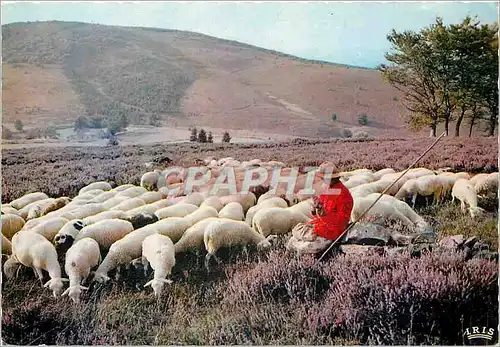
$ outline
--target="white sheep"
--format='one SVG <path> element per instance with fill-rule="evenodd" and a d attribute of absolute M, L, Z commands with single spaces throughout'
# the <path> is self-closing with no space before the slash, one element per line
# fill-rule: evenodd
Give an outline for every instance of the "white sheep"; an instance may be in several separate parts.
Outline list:
<path fill-rule="evenodd" d="M 354 175 L 356 176 L 351 176 L 348 181 L 344 183 L 344 186 L 349 189 L 350 189 L 363 184 L 370 183 L 374 181 L 371 177 L 363 175 Z"/>
<path fill-rule="evenodd" d="M 122 219 L 127 217 L 127 215 L 125 211 L 119 210 L 108 210 L 110 211 L 105 211 L 83 218 L 83 221 L 85 225 L 90 225 L 102 220 L 109 219 Z"/>
<path fill-rule="evenodd" d="M 61 214 L 60 216 L 69 219 L 67 220 L 82 219 L 100 213 L 106 210 L 106 209 L 103 204 L 105 203 L 89 203 L 84 205 L 83 205 L 71 210 L 68 212 Z"/>
<path fill-rule="evenodd" d="M 102 202 L 102 206 L 103 206 L 105 210 L 109 210 L 121 203 L 128 200 L 130 198 L 126 196 L 114 196 Z"/>
<path fill-rule="evenodd" d="M 245 217 L 243 210 L 243 208 L 240 203 L 236 202 L 231 202 L 227 204 L 223 207 L 223 209 L 218 213 L 219 218 L 225 218 L 240 221 L 242 221 Z"/>
<path fill-rule="evenodd" d="M 61 268 L 58 262 L 58 258 L 56 250 L 52 244 L 43 236 L 28 230 L 23 230 L 15 234 L 12 239 L 12 253 L 11 258 L 14 257 L 14 261 L 28 267 L 33 268 L 39 279 L 43 287 L 49 287 L 53 292 L 54 298 L 61 294 L 63 286 L 63 281 L 69 281 L 61 278 Z M 47 271 L 51 279 L 43 285 L 43 270 Z M 12 271 L 6 270 L 7 273 Z"/>
<path fill-rule="evenodd" d="M 130 184 L 124 184 L 116 187 L 111 190 L 112 191 L 116 193 L 121 192 L 133 187 L 137 187 L 136 185 Z"/>
<path fill-rule="evenodd" d="M 28 204 L 19 210 L 19 214 L 23 219 L 27 220 L 29 213 L 31 209 L 36 207 L 37 206 L 42 206 L 46 204 L 50 203 L 56 199 L 52 198 L 48 198 L 46 199 L 38 200 L 34 202 Z"/>
<path fill-rule="evenodd" d="M 163 290 L 165 284 L 172 284 L 171 280 L 166 279 L 167 276 L 171 274 L 171 270 L 175 265 L 175 249 L 172 240 L 166 236 L 158 234 L 154 234 L 145 238 L 142 244 L 142 257 L 144 268 L 147 269 L 147 264 L 149 263 L 154 271 L 154 275 L 153 279 L 147 282 L 143 287 L 151 286 L 156 297 L 160 296 Z"/>
<path fill-rule="evenodd" d="M 119 210 L 126 211 L 139 207 L 144 206 L 146 203 L 141 199 L 137 197 L 133 197 L 135 198 L 130 198 L 126 200 L 111 208 L 110 210 Z"/>
<path fill-rule="evenodd" d="M 85 280 L 89 275 L 92 268 L 98 265 L 102 260 L 98 243 L 94 240 L 90 238 L 83 238 L 73 244 L 67 251 L 65 259 L 65 270 L 69 280 L 69 287 L 63 292 L 62 296 L 68 295 L 75 303 L 78 303 L 80 298 L 81 290 L 87 290 L 88 288 L 81 285 L 83 280 Z"/>
<path fill-rule="evenodd" d="M 200 250 L 203 246 L 203 239 L 206 226 L 212 221 L 219 219 L 215 217 L 211 217 L 202 220 L 196 223 L 185 230 L 181 237 L 174 245 L 176 254 L 185 252 L 191 249 Z"/>
<path fill-rule="evenodd" d="M 160 178 L 160 172 L 156 171 L 145 172 L 141 177 L 140 184 L 141 188 L 142 187 L 148 190 L 148 191 L 152 191 L 158 189 L 158 182 Z"/>
<path fill-rule="evenodd" d="M 90 199 L 99 195 L 106 191 L 96 188 L 94 188 L 86 191 L 76 196 L 75 199 Z"/>
<path fill-rule="evenodd" d="M 1 213 L 4 214 L 12 214 L 19 215 L 19 211 L 8 204 L 2 204 L 1 209 Z"/>
<path fill-rule="evenodd" d="M 185 216 L 184 215 L 184 219 L 188 221 L 193 225 L 199 221 L 207 218 L 214 217 L 218 217 L 218 213 L 216 209 L 210 206 L 204 206 L 206 207 L 199 208 L 191 213 Z"/>
<path fill-rule="evenodd" d="M 199 206 L 203 203 L 205 199 L 205 195 L 199 192 L 193 192 L 193 193 L 183 197 L 179 200 L 179 203 L 192 204 L 198 206 Z"/>
<path fill-rule="evenodd" d="M 113 191 L 106 191 L 102 193 L 97 195 L 88 201 L 90 203 L 102 203 L 116 196 L 117 192 Z"/>
<path fill-rule="evenodd" d="M 115 195 L 118 196 L 123 196 L 131 198 L 134 198 L 139 196 L 147 192 L 148 190 L 142 187 L 138 186 L 135 186 L 131 187 L 122 191 L 120 191 Z"/>
<path fill-rule="evenodd" d="M 139 196 L 139 198 L 143 200 L 146 204 L 150 204 L 160 200 L 164 198 L 165 196 L 161 193 L 157 191 L 150 191 L 152 192 L 147 192 Z"/>
<path fill-rule="evenodd" d="M 105 282 L 109 280 L 108 273 L 110 271 L 121 265 L 127 265 L 141 257 L 142 245 L 142 241 L 148 236 L 156 233 L 155 227 L 154 229 L 151 224 L 135 230 L 126 235 L 112 244 L 106 256 L 97 269 L 94 274 L 94 281 L 101 282 Z"/>
<path fill-rule="evenodd" d="M 22 229 L 25 224 L 25 220 L 21 217 L 17 215 L 13 214 L 5 214 L 1 215 L 1 224 L 2 234 L 10 240 L 13 236 L 15 234 Z"/>
<path fill-rule="evenodd" d="M 308 199 L 302 201 L 297 204 L 293 205 L 287 208 L 290 210 L 301 213 L 307 217 L 311 219 L 313 218 L 312 212 L 312 199 Z"/>
<path fill-rule="evenodd" d="M 483 179 L 487 177 L 490 174 L 484 173 L 479 173 L 470 178 L 469 179 L 472 185 L 474 186 L 478 181 Z M 11 204 L 13 207 L 12 203 Z"/>
<path fill-rule="evenodd" d="M 6 236 L 2 235 L 2 255 L 8 255 L 12 254 L 12 248 L 10 240 L 5 237 Z"/>
<path fill-rule="evenodd" d="M 27 220 L 35 219 L 48 214 L 49 213 L 60 209 L 66 205 L 70 203 L 71 199 L 67 197 L 60 197 L 42 204 L 43 203 L 36 204 L 35 202 L 35 206 L 30 209 L 27 216 Z"/>
<path fill-rule="evenodd" d="M 275 207 L 261 209 L 256 212 L 253 218 L 253 229 L 266 237 L 271 234 L 287 234 L 299 223 L 305 223 L 310 219 L 299 212 L 293 210 Z"/>
<path fill-rule="evenodd" d="M 167 207 L 171 206 L 175 203 L 172 200 L 168 199 L 162 199 L 160 200 L 150 204 L 154 206 L 155 206 L 157 211 L 158 210 Z"/>
<path fill-rule="evenodd" d="M 217 219 L 210 222 L 205 228 L 203 240 L 204 245 L 208 253 L 207 254 L 205 260 L 205 265 L 208 271 L 209 269 L 209 263 L 212 256 L 219 264 L 221 261 L 216 255 L 217 250 L 224 247 L 228 247 L 236 245 L 242 245 L 255 244 L 259 247 L 266 248 L 271 246 L 270 242 L 261 234 L 255 231 L 246 223 L 242 221 L 237 221 L 229 219 Z"/>
<path fill-rule="evenodd" d="M 198 205 L 188 204 L 177 204 L 163 208 L 160 209 L 155 212 L 155 215 L 159 218 L 157 219 L 162 219 L 170 217 L 183 217 L 193 212 L 198 209 Z"/>
<path fill-rule="evenodd" d="M 75 240 L 76 241 L 86 237 L 89 237 L 97 241 L 101 248 L 105 250 L 109 248 L 113 243 L 122 238 L 126 235 L 130 233 L 134 230 L 132 223 L 125 220 L 117 219 L 105 219 L 107 220 L 102 220 L 91 225 L 86 226 L 77 233 Z"/>
<path fill-rule="evenodd" d="M 56 217 L 52 218 L 49 218 L 39 223 L 35 226 L 29 229 L 25 229 L 39 234 L 43 236 L 48 240 L 52 242 L 57 234 L 62 228 L 65 225 L 69 222 L 67 219 L 60 217 Z"/>
<path fill-rule="evenodd" d="M 249 192 L 247 193 L 233 194 L 225 196 L 220 197 L 220 199 L 221 203 L 225 206 L 227 204 L 231 202 L 236 202 L 240 203 L 243 208 L 244 213 L 247 213 L 248 209 L 255 205 L 257 201 L 256 197 L 253 193 Z"/>
<path fill-rule="evenodd" d="M 130 218 L 136 215 L 144 213 L 149 214 L 153 214 L 159 209 L 154 205 L 156 204 L 153 203 L 149 204 L 143 205 L 127 211 L 123 212 L 124 216 L 124 218 Z"/>
<path fill-rule="evenodd" d="M 415 229 L 412 221 L 397 209 L 396 206 L 390 203 L 379 200 L 363 217 L 369 217 L 380 216 L 400 221 L 411 230 Z M 364 197 L 355 197 L 353 202 L 353 207 L 351 213 L 351 221 L 357 221 L 361 216 L 372 204 L 375 199 Z"/>
<path fill-rule="evenodd" d="M 70 220 L 60 229 L 54 237 L 54 243 L 58 249 L 62 249 L 64 251 L 68 249 L 72 245 L 76 238 L 79 232 L 85 227 L 85 223 L 81 220 Z"/>
<path fill-rule="evenodd" d="M 399 190 L 395 196 L 398 199 L 403 200 L 411 194 L 412 197 L 413 208 L 415 205 L 416 199 L 418 195 L 423 196 L 433 196 L 436 203 L 439 199 L 442 194 L 443 187 L 443 183 L 438 176 L 433 174 L 434 175 L 430 175 L 420 176 L 417 178 L 412 178 L 406 181 Z"/>
<path fill-rule="evenodd" d="M 394 169 L 390 168 L 386 168 L 379 170 L 372 174 L 375 176 L 375 179 L 379 180 L 381 177 L 387 174 L 397 173 L 396 172 Z"/>
<path fill-rule="evenodd" d="M 478 196 L 487 194 L 491 192 L 495 192 L 495 194 L 498 190 L 499 173 L 498 172 L 494 172 L 482 178 L 475 181 L 474 188 Z"/>
<path fill-rule="evenodd" d="M 200 205 L 200 207 L 209 206 L 214 207 L 217 211 L 221 212 L 220 211 L 223 207 L 219 197 L 217 196 L 208 196 Z"/>
<path fill-rule="evenodd" d="M 452 191 L 452 201 L 453 203 L 456 197 L 461 203 L 461 210 L 465 212 L 466 204 L 469 205 L 469 211 L 472 218 L 474 218 L 479 213 L 485 212 L 482 208 L 478 207 L 478 197 L 476 192 L 474 186 L 470 180 L 462 179 L 458 179 L 453 186 Z"/>
<path fill-rule="evenodd" d="M 253 206 L 248 210 L 246 214 L 245 221 L 249 226 L 253 225 L 252 221 L 254 216 L 257 211 L 263 208 L 278 207 L 283 208 L 287 208 L 288 206 L 287 202 L 282 198 L 274 196 L 272 196 L 259 202 L 254 206 Z"/>
<path fill-rule="evenodd" d="M 183 235 L 193 224 L 192 222 L 184 217 L 170 217 L 161 220 L 149 225 L 156 230 L 157 233 L 169 237 L 174 243 L 181 239 Z"/>
<path fill-rule="evenodd" d="M 103 191 L 108 191 L 112 189 L 112 187 L 110 183 L 103 181 L 98 181 L 89 184 L 79 190 L 78 195 L 80 195 L 89 191 L 99 189 Z"/>
<path fill-rule="evenodd" d="M 48 199 L 49 197 L 48 195 L 42 192 L 35 192 L 27 194 L 23 196 L 10 202 L 9 205 L 16 209 L 16 210 L 20 210 L 21 209 L 27 205 L 34 202 L 45 199 Z"/>

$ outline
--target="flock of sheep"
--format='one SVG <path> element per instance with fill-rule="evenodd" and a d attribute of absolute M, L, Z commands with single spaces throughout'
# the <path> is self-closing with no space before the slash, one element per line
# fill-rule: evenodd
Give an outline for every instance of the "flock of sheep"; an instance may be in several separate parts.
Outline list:
<path fill-rule="evenodd" d="M 13 278 L 22 265 L 33 269 L 44 287 L 50 288 L 54 296 L 67 295 L 75 302 L 79 302 L 83 282 L 96 267 L 92 280 L 103 282 L 109 281 L 108 273 L 121 266 L 143 265 L 145 272 L 149 264 L 154 271 L 153 278 L 145 284 L 152 287 L 155 295 L 160 296 L 176 261 L 176 255 L 191 249 L 208 251 L 204 262 L 208 269 L 212 258 L 219 262 L 216 252 L 225 246 L 254 244 L 261 248 L 271 247 L 270 240 L 280 234 L 288 234 L 297 224 L 311 219 L 311 193 L 304 189 L 309 185 L 318 195 L 324 188 L 324 182 L 315 176 L 315 170 L 308 173 L 299 171 L 292 189 L 288 189 L 287 183 L 267 177 L 248 191 L 242 189 L 246 172 L 259 167 L 269 173 L 277 171 L 283 176 L 295 170 L 278 161 L 264 162 L 258 159 L 241 162 L 229 157 L 220 159 L 207 158 L 199 168 L 203 174 L 210 174 L 207 181 L 186 194 L 187 169 L 179 168 L 176 174 L 167 175 L 167 169 L 147 172 L 142 177 L 140 185 L 126 184 L 114 187 L 108 182 L 94 182 L 82 188 L 74 198 L 64 197 L 52 198 L 41 192 L 30 193 L 2 206 L 2 254 L 9 256 L 2 267 L 8 280 Z M 410 170 L 388 190 L 366 216 L 382 216 L 400 221 L 411 230 L 426 228 L 426 222 L 410 205 L 419 196 L 432 196 L 437 204 L 449 197 L 460 200 L 463 212 L 467 205 L 472 218 L 483 210 L 477 206 L 478 197 L 498 190 L 498 173 L 471 175 L 467 172 L 451 173 L 445 169 L 434 171 L 423 167 Z M 351 220 L 357 220 L 381 193 L 400 176 L 401 172 L 387 168 L 375 172 L 365 169 L 341 172 L 342 180 L 355 200 Z M 229 166 L 233 171 L 238 192 L 222 189 L 214 193 L 212 188 L 223 170 Z M 64 256 L 64 270 L 69 278 L 62 278 L 60 256 Z M 43 285 L 43 270 L 49 273 L 50 280 Z M 69 287 L 63 292 L 63 281 L 69 281 Z"/>

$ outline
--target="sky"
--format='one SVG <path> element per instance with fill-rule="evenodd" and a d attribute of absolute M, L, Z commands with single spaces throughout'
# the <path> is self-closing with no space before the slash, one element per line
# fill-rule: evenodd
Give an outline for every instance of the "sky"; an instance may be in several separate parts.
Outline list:
<path fill-rule="evenodd" d="M 125 26 L 140 26 L 193 31 L 221 38 L 239 41 L 268 49 L 272 49 L 304 58 L 365 67 L 375 67 L 384 62 L 384 53 L 392 49 L 385 36 L 394 28 L 399 31 L 408 30 L 418 30 L 435 22 L 436 16 L 441 16 L 446 24 L 459 22 L 467 15 L 476 16 L 483 23 L 492 23 L 498 20 L 497 2 L 373 2 L 344 3 L 340 2 L 211 2 L 207 1 L 191 2 L 75 2 L 71 3 L 31 2 L 2 2 L 1 11 L 2 24 L 17 22 L 59 20 Z"/>

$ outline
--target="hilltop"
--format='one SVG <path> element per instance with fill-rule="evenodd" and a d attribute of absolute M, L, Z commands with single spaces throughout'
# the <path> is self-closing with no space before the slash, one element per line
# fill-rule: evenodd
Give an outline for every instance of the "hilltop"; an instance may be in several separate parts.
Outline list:
<path fill-rule="evenodd" d="M 345 127 L 355 131 L 363 130 L 374 136 L 385 135 L 401 135 L 405 133 L 404 124 L 400 116 L 406 111 L 397 100 L 397 92 L 382 79 L 376 70 L 302 59 L 278 52 L 196 33 L 172 30 L 51 21 L 47 22 L 14 23 L 2 26 L 3 48 L 3 123 L 12 129 L 14 120 L 19 119 L 28 127 L 71 125 L 79 115 L 108 118 L 126 115 L 131 123 L 185 129 L 192 125 L 232 130 L 251 131 L 255 133 L 325 138 L 339 136 Z M 359 126 L 358 117 L 366 113 L 368 126 Z M 337 114 L 337 120 L 332 120 L 332 114 Z"/>

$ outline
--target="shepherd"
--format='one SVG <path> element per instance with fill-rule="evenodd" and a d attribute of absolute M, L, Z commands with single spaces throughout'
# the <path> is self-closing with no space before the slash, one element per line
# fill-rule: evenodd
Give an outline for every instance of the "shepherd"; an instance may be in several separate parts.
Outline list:
<path fill-rule="evenodd" d="M 348 226 L 353 206 L 353 199 L 349 191 L 340 180 L 341 175 L 335 170 L 332 163 L 327 162 L 320 165 L 317 175 L 327 185 L 322 190 L 320 194 L 312 197 L 313 202 L 311 212 L 314 218 L 306 223 L 299 223 L 292 231 L 292 236 L 286 246 L 288 250 L 294 250 L 299 253 L 310 253 L 317 254 L 323 251 L 328 247 L 340 236 L 341 236 Z"/>

